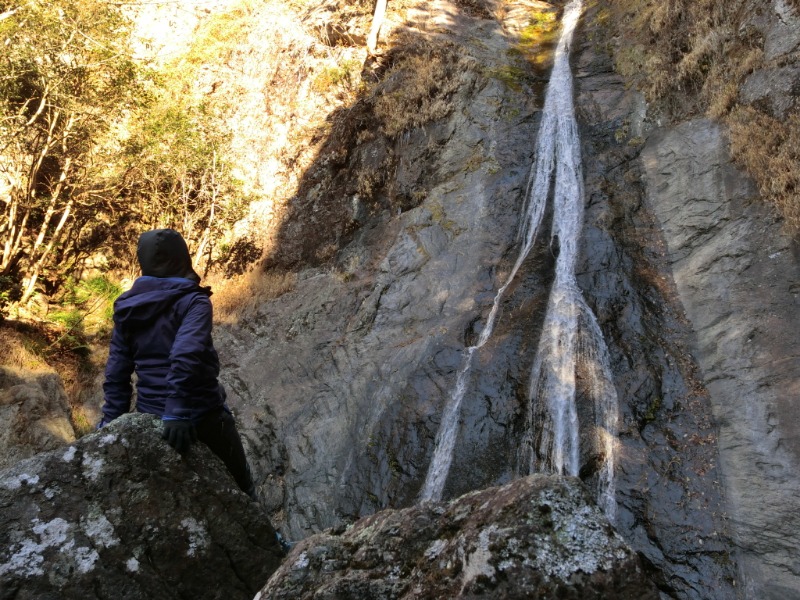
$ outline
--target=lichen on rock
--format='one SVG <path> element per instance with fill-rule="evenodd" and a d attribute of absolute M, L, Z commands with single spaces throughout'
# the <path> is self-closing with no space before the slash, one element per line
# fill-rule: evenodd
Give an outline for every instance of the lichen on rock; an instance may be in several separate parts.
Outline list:
<path fill-rule="evenodd" d="M 645 600 L 659 597 L 655 588 L 644 573 L 638 557 L 614 531 L 577 479 L 536 474 L 499 487 L 471 493 L 449 503 L 427 503 L 400 510 L 387 510 L 362 519 L 341 534 L 330 530 L 301 541 L 256 598 L 264 599 L 345 598 L 535 598 L 566 597 Z"/>
<path fill-rule="evenodd" d="M 0 585 L 1 597 L 22 600 L 38 598 L 93 599 L 251 598 L 276 568 L 282 555 L 269 520 L 259 507 L 238 489 L 222 463 L 200 442 L 182 458 L 161 439 L 159 420 L 149 415 L 132 414 L 122 417 L 95 434 L 84 437 L 65 450 L 59 449 L 32 457 L 0 473 Z"/>

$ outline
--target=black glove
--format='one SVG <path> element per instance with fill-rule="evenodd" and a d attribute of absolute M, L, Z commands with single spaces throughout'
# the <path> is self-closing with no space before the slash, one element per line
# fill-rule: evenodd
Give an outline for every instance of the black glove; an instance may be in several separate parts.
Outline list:
<path fill-rule="evenodd" d="M 192 443 L 197 441 L 197 432 L 193 423 L 188 420 L 163 420 L 163 425 L 162 438 L 168 442 L 174 449 L 180 453 L 186 452 Z"/>

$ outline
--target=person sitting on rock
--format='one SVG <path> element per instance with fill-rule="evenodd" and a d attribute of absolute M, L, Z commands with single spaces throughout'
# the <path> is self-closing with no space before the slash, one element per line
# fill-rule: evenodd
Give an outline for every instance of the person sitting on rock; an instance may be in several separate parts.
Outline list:
<path fill-rule="evenodd" d="M 131 410 L 133 392 L 132 373 L 137 374 L 135 407 L 137 411 L 161 416 L 163 426 L 163 437 L 178 452 L 185 453 L 197 439 L 203 442 L 223 461 L 241 489 L 255 500 L 255 487 L 233 416 L 227 406 L 225 389 L 218 380 L 219 359 L 212 340 L 212 309 L 210 288 L 200 286 L 200 277 L 194 271 L 186 242 L 176 230 L 157 229 L 143 233 L 138 240 L 137 256 L 142 272 L 129 291 L 122 294 L 114 303 L 113 330 L 105 373 L 103 414 L 98 429 Z"/>

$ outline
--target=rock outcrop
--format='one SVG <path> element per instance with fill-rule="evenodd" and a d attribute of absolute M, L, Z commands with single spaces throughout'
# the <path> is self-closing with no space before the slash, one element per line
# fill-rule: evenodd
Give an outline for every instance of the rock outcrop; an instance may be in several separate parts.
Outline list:
<path fill-rule="evenodd" d="M 29 458 L 0 473 L 0 598 L 17 600 L 126 599 L 250 599 L 276 569 L 282 556 L 273 528 L 258 506 L 239 490 L 222 463 L 205 447 L 197 443 L 183 458 L 160 439 L 159 421 L 152 416 L 128 414 L 100 431 L 83 438 L 68 447 Z"/>
<path fill-rule="evenodd" d="M 557 598 L 655 600 L 659 593 L 644 573 L 638 557 L 613 530 L 577 479 L 538 475 L 516 480 L 504 486 L 473 492 L 449 503 L 426 503 L 406 509 L 384 511 L 361 520 L 345 531 L 319 533 L 299 543 L 255 599 L 259 600 L 343 599 L 379 598 L 383 600 L 434 598 Z"/>
<path fill-rule="evenodd" d="M 54 372 L 27 372 L 0 365 L 0 469 L 7 467 L 22 459 L 28 458 L 37 453 L 58 448 L 75 440 L 75 432 L 69 418 L 69 409 L 67 397 L 60 377 Z"/>
<path fill-rule="evenodd" d="M 794 330 L 800 319 L 800 274 L 798 245 L 781 230 L 781 224 L 757 199 L 753 184 L 730 163 L 724 129 L 712 121 L 697 119 L 651 136 L 641 156 L 647 173 L 647 203 L 657 217 L 666 245 L 677 289 L 696 336 L 696 353 L 707 383 L 719 427 L 720 456 L 730 515 L 747 597 L 768 600 L 800 598 L 800 563 L 796 554 L 800 543 L 800 395 L 800 339 Z"/>
<path fill-rule="evenodd" d="M 217 330 L 223 371 L 269 510 L 294 539 L 352 522 L 382 509 L 407 507 L 416 501 L 429 464 L 442 411 L 454 390 L 466 348 L 476 342 L 496 294 L 513 266 L 546 77 L 521 60 L 514 26 L 440 1 L 419 24 L 457 45 L 481 67 L 462 72 L 449 116 L 407 132 L 394 141 L 391 152 L 400 165 L 379 197 L 400 188 L 418 191 L 419 204 L 364 220 L 326 268 L 300 268 L 296 288 L 262 305 L 241 323 Z M 644 137 L 655 124 L 642 124 L 643 99 L 627 88 L 598 44 L 603 34 L 590 26 L 596 13 L 587 15 L 575 50 L 576 90 L 585 164 L 586 214 L 576 278 L 610 345 L 614 383 L 620 400 L 616 468 L 617 530 L 655 567 L 657 584 L 667 598 L 725 600 L 736 597 L 736 575 L 720 481 L 711 404 L 691 348 L 692 333 L 679 302 L 652 214 L 645 208 L 640 153 Z M 512 480 L 518 474 L 517 451 L 524 432 L 531 370 L 535 358 L 557 249 L 549 245 L 549 214 L 545 217 L 539 241 L 503 298 L 493 335 L 475 354 L 462 403 L 453 460 L 443 497 L 449 498 Z M 581 478 L 593 487 L 602 456 L 582 455 Z M 513 8 L 524 27 L 539 4 L 517 3 Z M 592 404 L 579 397 L 581 423 L 593 423 Z M 326 224 L 326 212 L 308 214 Z M 320 156 L 319 168 L 328 168 L 328 157 Z"/>

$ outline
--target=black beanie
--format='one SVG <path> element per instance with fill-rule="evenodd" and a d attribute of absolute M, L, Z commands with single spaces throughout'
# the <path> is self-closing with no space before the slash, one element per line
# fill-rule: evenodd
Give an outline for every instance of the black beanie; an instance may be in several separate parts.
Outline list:
<path fill-rule="evenodd" d="M 199 283 L 201 278 L 193 269 L 187 245 L 181 234 L 172 229 L 155 229 L 143 233 L 138 240 L 137 257 L 141 267 L 143 275 L 163 278 L 168 277 L 179 277 L 189 279 Z"/>

